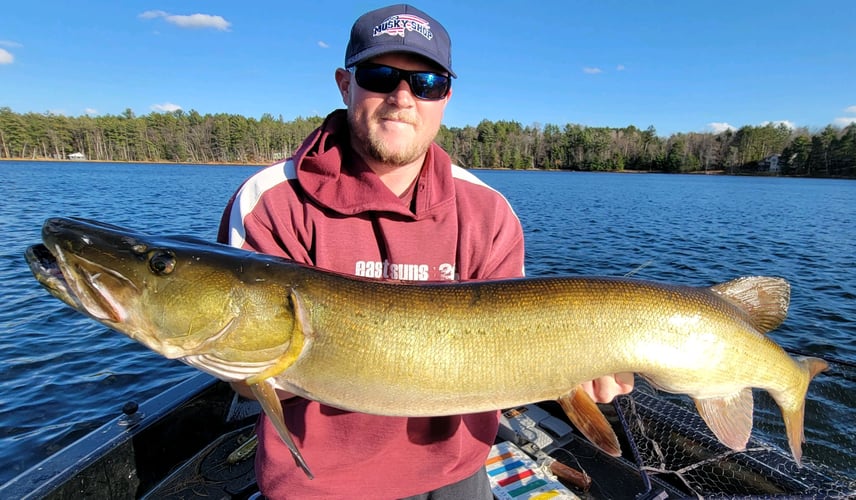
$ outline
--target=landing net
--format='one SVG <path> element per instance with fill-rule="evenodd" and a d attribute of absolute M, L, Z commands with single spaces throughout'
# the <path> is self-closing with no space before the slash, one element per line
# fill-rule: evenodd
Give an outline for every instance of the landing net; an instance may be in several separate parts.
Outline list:
<path fill-rule="evenodd" d="M 616 416 L 626 429 L 632 453 L 627 455 L 628 460 L 636 462 L 650 497 L 657 497 L 658 482 L 668 483 L 688 495 L 708 498 L 723 497 L 779 496 L 821 498 L 856 498 L 856 391 L 856 365 L 843 361 L 831 361 L 829 371 L 817 376 L 810 386 L 806 405 L 805 430 L 806 442 L 803 446 L 803 467 L 798 467 L 790 455 L 781 414 L 773 399 L 764 391 L 755 391 L 755 413 L 752 437 L 746 451 L 735 452 L 720 444 L 708 429 L 689 399 L 659 392 L 643 381 L 637 381 L 637 387 L 632 395 L 618 398 L 615 403 Z"/>

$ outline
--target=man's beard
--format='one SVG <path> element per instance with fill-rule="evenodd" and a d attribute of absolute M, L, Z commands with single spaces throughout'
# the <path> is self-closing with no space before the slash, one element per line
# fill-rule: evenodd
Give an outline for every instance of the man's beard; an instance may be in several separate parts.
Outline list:
<path fill-rule="evenodd" d="M 359 150 L 363 151 L 375 160 L 389 166 L 404 166 L 419 160 L 429 148 L 433 138 L 429 138 L 420 142 L 419 137 L 404 147 L 393 149 L 377 135 L 372 133 L 367 123 L 358 124 L 350 108 L 348 108 L 348 122 L 353 135 L 360 145 L 352 145 Z M 379 111 L 372 123 L 391 118 L 408 123 L 418 128 L 418 118 L 414 116 L 408 116 L 402 113 L 397 114 L 393 112 L 385 113 Z"/>

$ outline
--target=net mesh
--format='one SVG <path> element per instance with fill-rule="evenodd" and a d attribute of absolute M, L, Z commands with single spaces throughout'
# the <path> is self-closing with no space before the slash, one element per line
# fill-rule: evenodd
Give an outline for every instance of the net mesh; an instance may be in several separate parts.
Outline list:
<path fill-rule="evenodd" d="M 701 497 L 768 496 L 774 495 L 821 498 L 853 498 L 856 494 L 856 451 L 854 447 L 854 401 L 853 390 L 856 385 L 856 365 L 841 361 L 832 361 L 828 371 L 818 376 L 810 387 L 806 405 L 805 428 L 806 442 L 803 447 L 803 466 L 799 467 L 791 456 L 786 440 L 781 414 L 773 399 L 765 391 L 755 391 L 755 416 L 752 437 L 745 451 L 736 452 L 720 444 L 708 429 L 689 398 L 660 393 L 643 381 L 637 381 L 637 388 L 632 395 L 618 398 L 615 404 L 616 414 L 626 432 L 629 446 L 634 453 L 633 458 L 643 476 L 655 477 L 674 486 L 689 495 Z"/>

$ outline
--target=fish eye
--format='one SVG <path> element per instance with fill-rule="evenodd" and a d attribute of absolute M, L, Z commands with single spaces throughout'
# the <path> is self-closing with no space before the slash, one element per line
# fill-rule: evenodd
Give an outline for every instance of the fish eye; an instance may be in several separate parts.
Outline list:
<path fill-rule="evenodd" d="M 172 252 L 165 250 L 156 250 L 151 253 L 149 259 L 149 266 L 152 272 L 157 275 L 165 275 L 170 273 L 175 269 L 176 259 Z"/>

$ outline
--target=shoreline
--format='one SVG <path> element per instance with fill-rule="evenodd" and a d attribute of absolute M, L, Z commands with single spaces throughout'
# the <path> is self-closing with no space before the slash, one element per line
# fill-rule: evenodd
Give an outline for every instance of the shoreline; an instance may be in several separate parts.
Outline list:
<path fill-rule="evenodd" d="M 40 162 L 63 163 L 111 163 L 134 164 L 159 165 L 180 165 L 221 166 L 267 166 L 276 163 L 276 161 L 270 162 L 249 162 L 245 163 L 235 162 L 179 162 L 157 161 L 135 161 L 113 160 L 73 160 L 65 159 L 43 158 L 0 158 L 0 162 Z"/>
<path fill-rule="evenodd" d="M 622 174 L 634 174 L 638 175 L 651 174 L 676 175 L 707 175 L 745 177 L 767 177 L 831 179 L 854 180 L 850 177 L 836 177 L 832 176 L 820 177 L 813 177 L 794 175 L 784 175 L 765 172 L 753 172 L 729 173 L 725 170 L 690 171 L 684 172 L 667 172 L 660 170 L 634 170 L 630 169 L 616 170 L 590 170 L 586 171 L 559 169 L 534 168 L 514 169 L 507 167 L 461 167 L 470 170 L 518 171 L 523 172 L 529 171 L 548 172 L 587 173 Z M 191 166 L 189 165 L 205 166 L 266 167 L 283 160 L 273 160 L 266 162 L 184 162 L 150 161 L 98 160 L 77 160 L 46 158 L 19 158 L 0 158 L 0 162 L 39 162 L 62 163 L 106 163 L 127 164 Z"/>
<path fill-rule="evenodd" d="M 0 162 L 40 162 L 63 163 L 112 163 L 158 165 L 189 165 L 212 166 L 270 166 L 282 160 L 275 160 L 268 162 L 249 162 L 245 163 L 233 162 L 180 162 L 158 161 L 136 161 L 114 160 L 77 160 L 46 158 L 0 158 Z M 575 170 L 535 168 L 514 169 L 507 167 L 462 167 L 468 170 L 492 170 L 515 171 L 572 172 L 584 172 Z M 624 170 L 590 171 L 585 172 L 598 173 L 648 174 L 662 174 L 667 172 L 657 171 L 624 169 Z M 717 175 L 725 174 L 724 170 L 713 170 L 705 172 L 686 172 L 686 174 Z"/>

